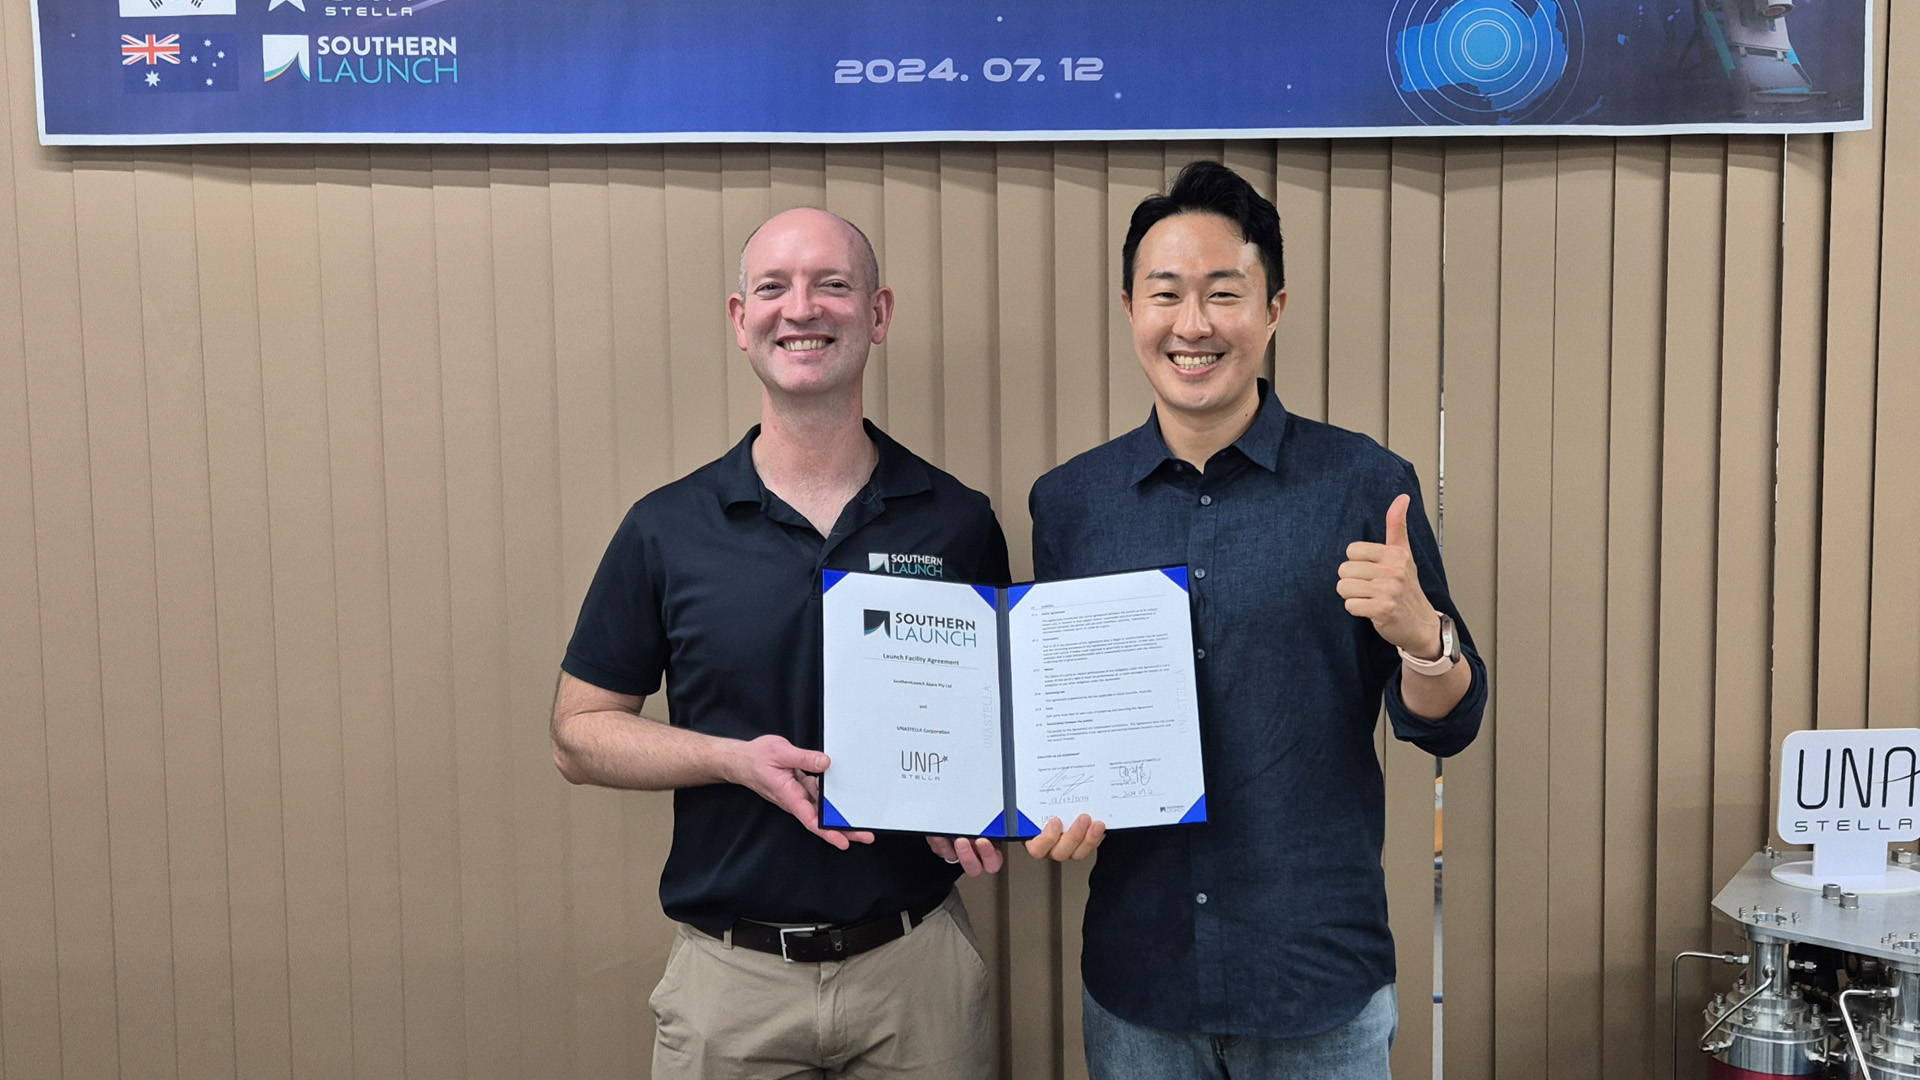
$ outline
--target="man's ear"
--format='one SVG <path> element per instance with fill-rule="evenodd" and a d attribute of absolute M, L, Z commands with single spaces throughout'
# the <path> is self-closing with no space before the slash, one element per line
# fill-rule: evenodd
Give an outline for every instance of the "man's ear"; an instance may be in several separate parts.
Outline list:
<path fill-rule="evenodd" d="M 1274 331 L 1281 316 L 1287 306 L 1288 292 L 1283 288 L 1275 293 L 1268 305 L 1267 320 L 1267 327 L 1270 334 Z"/>
<path fill-rule="evenodd" d="M 894 295 L 889 287 L 881 286 L 876 291 L 871 301 L 873 322 L 871 340 L 874 345 L 884 343 L 888 333 L 894 308 Z"/>
<path fill-rule="evenodd" d="M 735 293 L 729 296 L 727 305 L 729 321 L 735 330 L 737 347 L 744 351 L 748 346 L 744 322 L 745 310 L 745 297 L 739 293 Z"/>

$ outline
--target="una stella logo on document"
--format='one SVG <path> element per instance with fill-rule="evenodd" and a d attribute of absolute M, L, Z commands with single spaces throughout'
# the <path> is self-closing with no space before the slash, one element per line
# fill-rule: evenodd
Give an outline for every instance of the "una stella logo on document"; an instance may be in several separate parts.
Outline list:
<path fill-rule="evenodd" d="M 912 751 L 903 749 L 899 752 L 900 766 L 902 777 L 920 780 L 939 780 L 942 765 L 948 760 L 950 756 L 928 751 Z"/>

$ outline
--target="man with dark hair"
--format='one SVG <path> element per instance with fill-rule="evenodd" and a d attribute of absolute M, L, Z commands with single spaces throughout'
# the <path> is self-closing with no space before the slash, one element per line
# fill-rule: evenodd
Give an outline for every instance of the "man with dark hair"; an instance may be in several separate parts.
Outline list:
<path fill-rule="evenodd" d="M 585 600 L 563 664 L 551 725 L 555 761 L 568 781 L 620 788 L 675 790 L 673 841 L 659 889 L 666 914 L 682 923 L 652 1002 L 657 1028 L 652 1077 L 986 1078 L 990 1060 L 987 972 L 953 883 L 959 872 L 994 872 L 1002 857 L 990 841 L 887 836 L 823 829 L 819 811 L 822 681 L 821 577 L 823 569 L 867 570 L 902 554 L 956 582 L 1007 582 L 1007 547 L 988 500 L 863 422 L 862 376 L 871 346 L 885 340 L 894 307 L 864 234 L 845 220 L 818 209 L 779 214 L 754 233 L 741 254 L 740 291 L 727 302 L 737 341 L 763 385 L 761 422 L 722 458 L 640 499 L 617 530 Z M 672 725 L 639 716 L 666 676 Z"/>
<path fill-rule="evenodd" d="M 1365 436 L 1289 414 L 1257 373 L 1286 302 L 1280 222 L 1272 204 L 1227 167 L 1204 160 L 1185 167 L 1170 190 L 1138 205 L 1122 250 L 1122 301 L 1156 405 L 1144 425 L 1045 474 L 1031 492 L 1036 576 L 1042 580 L 1179 564 L 1189 566 L 1209 821 L 1199 825 L 1107 835 L 1094 868 L 1084 927 L 1085 1044 L 1095 1080 L 1135 1077 L 1314 1077 L 1318 1080 L 1384 1080 L 1397 1016 L 1383 874 L 1384 786 L 1372 738 L 1383 699 L 1394 735 L 1440 756 L 1458 752 L 1474 738 L 1486 699 L 1486 671 L 1451 600 L 1412 466 Z"/>

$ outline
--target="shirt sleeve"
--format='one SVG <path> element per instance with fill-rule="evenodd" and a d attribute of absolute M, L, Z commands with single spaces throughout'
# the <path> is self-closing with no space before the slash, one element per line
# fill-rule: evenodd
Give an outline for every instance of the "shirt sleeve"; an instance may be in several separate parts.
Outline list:
<path fill-rule="evenodd" d="M 641 509 L 637 504 L 627 515 L 610 542 L 584 600 L 561 668 L 578 679 L 614 693 L 645 696 L 659 691 L 669 651 L 661 607 L 660 568 L 640 525 Z"/>
<path fill-rule="evenodd" d="M 1032 554 L 1035 580 L 1041 582 L 1057 580 L 1062 576 L 1062 571 L 1050 540 L 1045 503 L 1040 488 L 1044 479 L 1036 482 L 1029 495 L 1029 508 L 1032 525 Z"/>
<path fill-rule="evenodd" d="M 1402 696 L 1403 665 L 1394 662 L 1384 690 L 1385 708 L 1395 737 L 1443 758 L 1462 751 L 1477 735 L 1488 696 L 1488 682 L 1485 664 L 1476 649 L 1469 629 L 1450 596 L 1438 545 L 1424 510 L 1418 478 L 1411 466 L 1405 467 L 1402 490 L 1412 493 L 1407 519 L 1408 533 L 1423 590 L 1434 607 L 1452 618 L 1463 660 L 1472 670 L 1472 685 L 1447 717 L 1431 721 L 1410 711 Z"/>

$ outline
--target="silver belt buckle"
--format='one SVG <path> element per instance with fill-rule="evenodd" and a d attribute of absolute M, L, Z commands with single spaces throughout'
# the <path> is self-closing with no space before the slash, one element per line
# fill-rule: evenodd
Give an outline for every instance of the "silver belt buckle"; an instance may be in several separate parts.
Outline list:
<path fill-rule="evenodd" d="M 780 945 L 780 950 L 783 961 L 789 963 L 795 962 L 788 954 L 788 934 L 793 933 L 804 933 L 811 934 L 816 933 L 822 928 L 817 926 L 801 926 L 799 927 L 785 927 L 779 928 L 778 936 Z"/>

